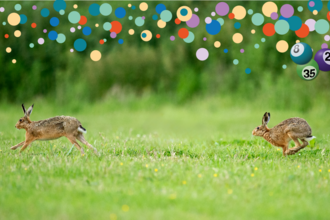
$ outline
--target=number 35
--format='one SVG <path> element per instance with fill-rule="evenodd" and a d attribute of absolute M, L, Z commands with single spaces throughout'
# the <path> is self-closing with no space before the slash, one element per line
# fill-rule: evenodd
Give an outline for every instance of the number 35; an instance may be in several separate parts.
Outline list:
<path fill-rule="evenodd" d="M 306 69 L 302 72 L 304 72 L 306 74 L 302 76 L 305 78 L 311 78 L 315 77 L 316 71 L 316 69 L 310 69 L 312 70 Z"/>

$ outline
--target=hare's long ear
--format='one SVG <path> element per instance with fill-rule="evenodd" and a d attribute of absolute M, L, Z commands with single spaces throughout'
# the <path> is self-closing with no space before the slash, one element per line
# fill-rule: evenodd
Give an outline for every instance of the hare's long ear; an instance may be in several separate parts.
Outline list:
<path fill-rule="evenodd" d="M 25 109 L 24 104 L 22 104 L 22 108 L 25 115 L 26 114 L 26 110 Z"/>
<path fill-rule="evenodd" d="M 30 107 L 29 108 L 27 111 L 26 115 L 29 117 L 31 114 L 33 110 L 34 104 Z"/>
<path fill-rule="evenodd" d="M 262 125 L 265 126 L 267 125 L 270 119 L 270 113 L 268 113 L 266 112 L 263 117 L 262 120 Z"/>

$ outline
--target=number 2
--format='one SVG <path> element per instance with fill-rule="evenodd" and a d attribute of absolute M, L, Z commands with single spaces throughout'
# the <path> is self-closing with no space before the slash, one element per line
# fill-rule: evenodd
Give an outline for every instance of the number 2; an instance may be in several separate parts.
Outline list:
<path fill-rule="evenodd" d="M 330 52 L 326 52 L 325 55 L 329 55 L 325 58 L 325 61 L 330 61 Z"/>

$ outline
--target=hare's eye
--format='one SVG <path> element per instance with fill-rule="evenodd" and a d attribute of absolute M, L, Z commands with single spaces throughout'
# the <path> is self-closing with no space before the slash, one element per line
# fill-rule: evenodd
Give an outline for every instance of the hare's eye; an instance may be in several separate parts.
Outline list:
<path fill-rule="evenodd" d="M 24 120 L 20 119 L 19 122 L 22 122 Z"/>
<path fill-rule="evenodd" d="M 259 127 L 256 128 L 259 130 Z"/>

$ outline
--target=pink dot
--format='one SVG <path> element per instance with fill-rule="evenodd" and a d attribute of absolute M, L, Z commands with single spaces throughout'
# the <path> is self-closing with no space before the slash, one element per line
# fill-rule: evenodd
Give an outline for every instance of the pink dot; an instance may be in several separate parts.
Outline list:
<path fill-rule="evenodd" d="M 112 38 L 116 38 L 117 34 L 115 32 L 111 32 L 110 37 Z"/>
<path fill-rule="evenodd" d="M 38 42 L 40 45 L 44 44 L 44 39 L 43 38 L 39 38 L 38 41 Z"/>
<path fill-rule="evenodd" d="M 43 32 L 46 33 L 47 33 L 47 29 L 44 29 Z"/>
<path fill-rule="evenodd" d="M 315 6 L 315 2 L 314 1 L 310 1 L 309 4 L 310 7 L 314 7 Z"/>
<path fill-rule="evenodd" d="M 32 7 L 33 10 L 36 10 L 37 8 L 36 4 L 35 6 L 34 4 Z"/>
<path fill-rule="evenodd" d="M 205 37 L 202 39 L 205 41 L 208 39 Z"/>
<path fill-rule="evenodd" d="M 75 28 L 73 27 L 71 27 L 70 30 L 70 32 L 73 32 L 71 33 L 75 32 Z"/>
<path fill-rule="evenodd" d="M 198 12 L 199 9 L 197 7 L 193 9 L 195 10 L 193 11 Z"/>
<path fill-rule="evenodd" d="M 328 45 L 325 43 L 324 42 L 321 46 L 322 49 L 328 48 Z"/>
<path fill-rule="evenodd" d="M 205 19 L 205 23 L 210 24 L 212 21 L 213 20 L 209 17 L 206 17 Z"/>
<path fill-rule="evenodd" d="M 74 50 L 72 49 L 70 49 L 70 52 L 74 52 Z"/>
<path fill-rule="evenodd" d="M 240 52 L 243 53 L 244 53 L 244 49 L 241 49 Z"/>
<path fill-rule="evenodd" d="M 142 16 L 142 19 L 145 20 L 145 16 Z"/>
<path fill-rule="evenodd" d="M 173 37 L 172 35 L 170 38 L 171 41 L 174 41 L 175 39 L 174 35 Z"/>
<path fill-rule="evenodd" d="M 80 25 L 76 28 L 81 29 L 81 26 Z"/>

